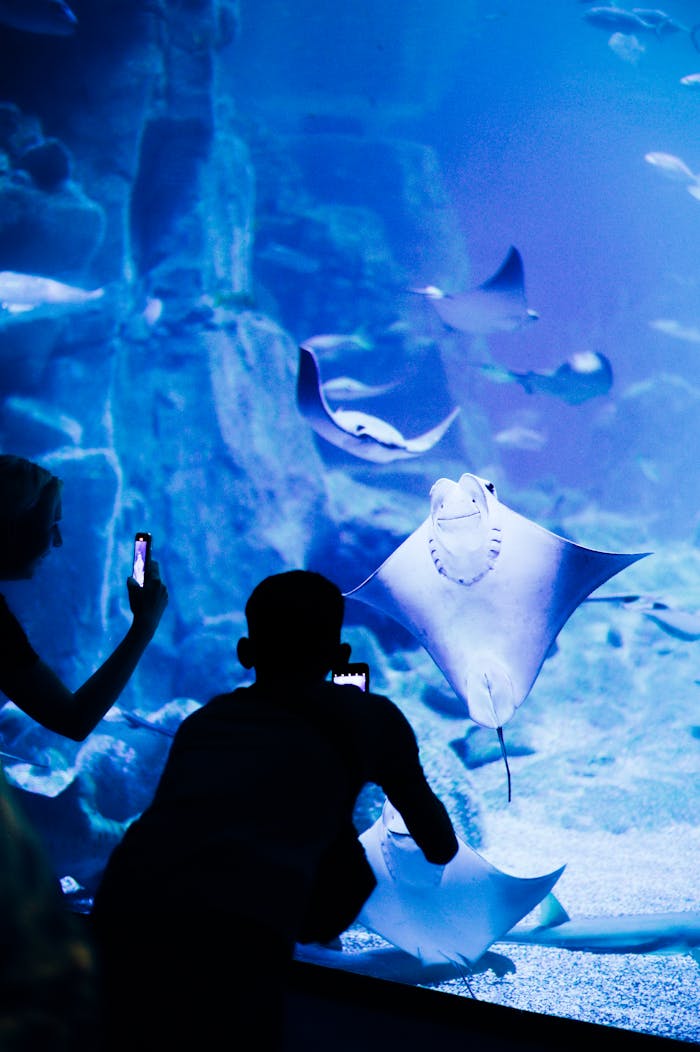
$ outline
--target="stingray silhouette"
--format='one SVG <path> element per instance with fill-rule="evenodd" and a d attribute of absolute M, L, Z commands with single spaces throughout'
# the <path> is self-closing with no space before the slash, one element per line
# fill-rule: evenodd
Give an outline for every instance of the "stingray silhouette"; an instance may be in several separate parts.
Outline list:
<path fill-rule="evenodd" d="M 478 335 L 514 331 L 537 319 L 540 315 L 527 307 L 524 283 L 524 270 L 521 256 L 517 248 L 511 246 L 505 259 L 497 271 L 487 280 L 473 289 L 458 294 L 450 294 L 433 285 L 411 288 L 411 292 L 422 295 L 428 299 L 443 322 L 449 327 L 464 333 Z"/>
<path fill-rule="evenodd" d="M 314 350 L 301 344 L 299 348 L 299 365 L 297 387 L 297 403 L 300 411 L 316 433 L 333 445 L 359 458 L 377 463 L 389 463 L 397 460 L 416 457 L 428 451 L 441 439 L 460 411 L 458 406 L 437 425 L 429 431 L 410 439 L 405 438 L 401 432 L 385 420 L 356 410 L 331 409 L 323 390 L 318 362 Z"/>

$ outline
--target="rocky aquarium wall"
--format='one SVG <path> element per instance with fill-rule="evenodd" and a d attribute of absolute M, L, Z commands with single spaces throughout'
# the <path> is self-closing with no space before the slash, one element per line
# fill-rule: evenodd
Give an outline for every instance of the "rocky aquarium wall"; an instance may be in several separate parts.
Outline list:
<path fill-rule="evenodd" d="M 73 907 L 86 910 L 108 853 L 149 799 L 179 720 L 214 694 L 248 681 L 234 654 L 249 591 L 265 575 L 298 566 L 319 570 L 352 593 L 434 514 L 435 482 L 471 476 L 489 482 L 482 508 L 505 507 L 498 551 L 466 583 L 486 575 L 476 608 L 447 620 L 459 639 L 440 649 L 449 626 L 411 621 L 413 562 L 398 570 L 391 602 L 347 601 L 347 640 L 371 669 L 373 687 L 398 701 L 418 733 L 424 766 L 465 842 L 506 873 L 528 878 L 566 865 L 554 891 L 571 919 L 594 918 L 608 942 L 552 947 L 504 940 L 470 977 L 430 974 L 399 956 L 399 977 L 454 993 L 691 1041 L 700 1039 L 696 1015 L 700 769 L 698 544 L 698 273 L 697 42 L 690 1 L 667 11 L 596 13 L 577 1 L 517 3 L 364 1 L 342 9 L 294 0 L 74 0 L 71 28 L 42 25 L 39 0 L 26 0 L 20 26 L 12 3 L 0 6 L 0 449 L 39 461 L 64 480 L 63 548 L 51 554 L 36 580 L 3 588 L 35 647 L 70 686 L 78 686 L 117 643 L 130 621 L 126 589 L 134 532 L 147 529 L 171 599 L 159 631 L 119 703 L 82 745 L 44 731 L 9 702 L 0 710 L 0 741 L 6 773 L 43 834 Z M 512 794 L 495 726 L 473 720 L 458 679 L 474 643 L 501 661 L 521 692 L 502 726 Z M 358 924 L 330 965 L 382 970 L 383 933 Z M 642 557 L 570 584 L 569 547 Z M 358 828 L 369 828 L 381 812 L 382 797 L 370 790 L 357 810 Z M 493 604 L 488 575 L 497 555 L 508 576 Z M 443 552 L 436 570 L 450 580 L 462 574 Z M 518 594 L 519 583 L 539 558 L 535 587 Z M 656 942 L 629 939 L 649 918 Z M 537 593 L 542 578 L 554 601 Z"/>

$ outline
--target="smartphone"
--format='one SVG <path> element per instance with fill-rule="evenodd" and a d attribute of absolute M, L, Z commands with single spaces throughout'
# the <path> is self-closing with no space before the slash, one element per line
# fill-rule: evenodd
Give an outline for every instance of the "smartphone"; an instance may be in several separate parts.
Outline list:
<path fill-rule="evenodd" d="M 368 691 L 369 687 L 370 673 L 368 664 L 364 662 L 351 662 L 341 668 L 333 670 L 332 675 L 333 682 L 339 684 L 352 684 L 358 686 L 364 691 Z"/>
<path fill-rule="evenodd" d="M 140 531 L 135 534 L 134 542 L 132 574 L 139 586 L 143 588 L 146 569 L 150 562 L 151 552 L 151 543 L 152 539 L 151 534 L 147 532 Z"/>

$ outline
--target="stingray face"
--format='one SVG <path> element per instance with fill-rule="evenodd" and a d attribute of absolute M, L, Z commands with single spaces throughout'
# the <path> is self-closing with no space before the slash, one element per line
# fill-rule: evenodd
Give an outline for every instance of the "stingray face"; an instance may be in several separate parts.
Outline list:
<path fill-rule="evenodd" d="M 497 505 L 493 484 L 466 472 L 457 483 L 445 478 L 438 479 L 430 490 L 430 512 L 432 527 L 429 540 L 431 556 L 438 572 L 459 584 L 468 585 L 475 583 L 492 567 L 499 552 L 501 531 L 497 521 Z"/>

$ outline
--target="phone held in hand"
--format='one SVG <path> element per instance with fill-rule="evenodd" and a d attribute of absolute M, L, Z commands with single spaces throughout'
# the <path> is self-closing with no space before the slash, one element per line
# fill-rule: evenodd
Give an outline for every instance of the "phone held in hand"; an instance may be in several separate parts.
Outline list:
<path fill-rule="evenodd" d="M 333 682 L 337 684 L 352 684 L 358 686 L 364 691 L 368 691 L 369 687 L 370 673 L 368 664 L 364 662 L 351 662 L 341 668 L 333 670 L 332 675 Z"/>
<path fill-rule="evenodd" d="M 140 531 L 135 534 L 134 542 L 132 574 L 138 585 L 143 588 L 146 569 L 149 564 L 151 555 L 151 546 L 152 538 L 149 532 Z"/>

